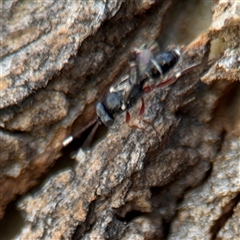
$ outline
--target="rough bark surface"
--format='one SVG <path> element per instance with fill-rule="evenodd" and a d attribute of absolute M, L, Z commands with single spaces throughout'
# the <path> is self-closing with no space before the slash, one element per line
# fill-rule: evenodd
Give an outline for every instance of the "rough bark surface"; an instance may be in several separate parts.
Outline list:
<path fill-rule="evenodd" d="M 48 1 L 44 4 L 13 1 L 4 2 L 2 8 L 2 36 L 0 102 L 1 145 L 0 214 L 2 221 L 0 225 L 3 239 L 10 239 L 17 235 L 17 239 L 214 239 L 237 239 L 240 235 L 238 226 L 240 193 L 240 106 L 240 3 L 236 1 L 221 1 L 212 4 L 213 16 L 208 1 L 200 1 L 195 3 L 172 1 L 123 1 L 96 1 Z M 196 68 L 179 78 L 177 82 L 165 89 L 156 89 L 144 96 L 146 110 L 142 118 L 138 117 L 140 102 L 130 110 L 131 118 L 130 127 L 124 122 L 125 115 L 118 115 L 113 129 L 100 129 L 104 132 L 87 152 L 79 148 L 74 159 L 69 158 L 76 142 L 63 149 L 62 142 L 66 136 L 83 128 L 95 118 L 94 106 L 97 100 L 103 98 L 112 82 L 116 81 L 128 67 L 127 63 L 132 49 L 155 39 L 163 48 L 172 44 L 181 46 L 183 54 L 181 61 L 169 75 L 176 73 L 195 63 L 200 63 Z M 19 195 L 26 195 L 16 199 L 16 210 L 6 209 L 7 205 Z M 9 223 L 20 226 L 14 233 L 8 233 Z M 16 212 L 23 215 L 16 219 Z M 45 174 L 54 165 L 53 170 Z"/>

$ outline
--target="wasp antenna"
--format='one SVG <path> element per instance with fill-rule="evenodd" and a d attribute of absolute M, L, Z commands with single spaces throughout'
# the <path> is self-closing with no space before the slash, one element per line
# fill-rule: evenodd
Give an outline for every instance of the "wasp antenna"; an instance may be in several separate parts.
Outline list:
<path fill-rule="evenodd" d="M 62 145 L 65 147 L 69 144 L 76 138 L 80 137 L 82 134 L 84 132 L 90 127 L 95 124 L 98 120 L 98 118 L 95 118 L 82 128 L 80 129 L 81 130 L 73 133 L 71 133 L 73 134 L 69 136 L 63 140 Z"/>
<path fill-rule="evenodd" d="M 82 148 L 88 148 L 92 142 L 94 135 L 95 135 L 98 128 L 102 123 L 100 122 L 102 121 L 96 121 L 95 126 L 94 124 L 93 128 L 85 140 L 82 146 Z"/>
<path fill-rule="evenodd" d="M 71 135 L 65 139 L 62 143 L 63 146 L 65 147 L 73 141 L 74 137 Z"/>

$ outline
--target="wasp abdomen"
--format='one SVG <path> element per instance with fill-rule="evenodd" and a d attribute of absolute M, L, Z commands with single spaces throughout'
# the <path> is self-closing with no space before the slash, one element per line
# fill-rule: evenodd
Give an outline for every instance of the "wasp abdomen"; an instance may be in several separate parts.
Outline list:
<path fill-rule="evenodd" d="M 157 54 L 154 59 L 158 64 L 161 68 L 163 76 L 166 73 L 175 66 L 180 58 L 181 54 L 179 50 L 179 49 L 175 48 L 177 49 L 170 50 L 172 51 L 167 51 L 163 53 Z"/>

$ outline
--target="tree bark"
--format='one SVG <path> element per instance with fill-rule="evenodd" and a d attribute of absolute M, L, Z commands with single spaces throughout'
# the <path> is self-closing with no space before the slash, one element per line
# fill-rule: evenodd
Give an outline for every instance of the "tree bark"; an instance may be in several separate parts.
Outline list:
<path fill-rule="evenodd" d="M 0 225 L 6 238 L 15 236 L 19 239 L 213 239 L 236 239 L 239 235 L 237 221 L 239 217 L 239 209 L 240 109 L 240 41 L 240 3 L 233 1 L 221 1 L 213 5 L 213 16 L 209 15 L 210 9 L 203 0 L 196 3 L 180 3 L 176 1 L 125 1 L 116 1 L 48 2 L 44 3 L 9 1 L 4 3 L 2 13 L 2 66 L 0 115 L 1 131 L 1 166 L 0 195 L 2 223 Z M 62 141 L 69 135 L 83 129 L 96 117 L 95 104 L 103 99 L 112 83 L 118 81 L 121 76 L 128 71 L 128 63 L 132 49 L 152 40 L 157 41 L 162 49 L 170 45 L 179 45 L 183 54 L 180 62 L 167 78 L 197 63 L 197 67 L 182 76 L 172 86 L 162 89 L 157 88 L 144 96 L 145 110 L 143 117 L 139 117 L 140 101 L 130 110 L 131 122 L 126 125 L 124 113 L 118 116 L 112 129 L 101 128 L 88 151 L 80 149 L 84 136 L 63 149 Z M 8 221 L 14 222 L 7 209 L 4 217 L 6 205 L 19 195 L 24 195 L 16 200 L 17 211 L 23 213 L 21 228 L 11 235 L 6 226 Z M 69 157 L 74 150 L 78 150 L 73 160 Z M 202 22 L 201 12 L 205 14 Z M 90 129 L 83 134 L 87 136 Z"/>

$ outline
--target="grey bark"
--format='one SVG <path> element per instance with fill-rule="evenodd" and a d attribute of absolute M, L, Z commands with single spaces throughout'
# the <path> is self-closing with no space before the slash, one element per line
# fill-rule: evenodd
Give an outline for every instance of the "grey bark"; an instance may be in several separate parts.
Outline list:
<path fill-rule="evenodd" d="M 235 239 L 240 235 L 236 220 L 239 215 L 239 199 L 240 99 L 240 42 L 240 4 L 234 1 L 221 1 L 213 6 L 213 15 L 207 23 L 207 7 L 205 1 L 191 4 L 168 1 L 134 1 L 130 4 L 124 1 L 49 2 L 45 4 L 8 1 L 3 4 L 2 23 L 6 24 L 2 29 L 2 72 L 0 121 L 1 125 L 1 195 L 1 217 L 3 217 L 7 204 L 20 194 L 25 195 L 16 202 L 17 210 L 22 212 L 24 224 L 18 233 L 18 239 L 211 239 L 217 237 L 224 239 Z M 183 53 L 181 61 L 169 76 L 184 69 L 195 63 L 199 63 L 198 67 L 178 79 L 176 83 L 165 89 L 157 89 L 144 96 L 146 107 L 143 117 L 138 117 L 140 102 L 132 108 L 130 127 L 125 123 L 123 114 L 118 116 L 113 129 L 109 129 L 89 151 L 78 150 L 75 160 L 69 159 L 70 151 L 63 151 L 62 141 L 71 133 L 84 128 L 95 116 L 94 105 L 106 93 L 110 85 L 128 70 L 128 62 L 132 49 L 155 39 L 162 47 L 169 45 L 186 45 L 180 47 Z M 59 155 L 66 159 L 63 166 L 52 172 L 33 191 L 29 191 L 52 166 L 60 164 Z M 9 217 L 7 212 L 2 221 L 4 227 Z M 204 27 L 198 16 L 205 15 Z"/>

